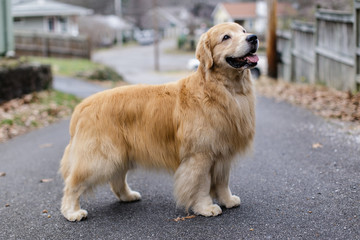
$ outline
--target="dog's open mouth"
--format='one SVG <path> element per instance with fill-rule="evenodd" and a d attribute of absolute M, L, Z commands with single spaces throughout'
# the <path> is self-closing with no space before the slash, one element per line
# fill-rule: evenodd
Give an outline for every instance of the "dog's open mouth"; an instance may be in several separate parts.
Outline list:
<path fill-rule="evenodd" d="M 257 55 L 252 53 L 248 53 L 248 54 L 242 57 L 227 57 L 226 60 L 228 64 L 235 68 L 239 68 L 243 67 L 250 68 L 256 66 L 259 59 Z"/>

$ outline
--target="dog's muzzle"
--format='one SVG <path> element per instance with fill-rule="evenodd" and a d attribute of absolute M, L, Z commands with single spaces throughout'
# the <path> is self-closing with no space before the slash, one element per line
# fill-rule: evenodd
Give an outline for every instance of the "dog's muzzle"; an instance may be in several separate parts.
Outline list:
<path fill-rule="evenodd" d="M 247 54 L 243 56 L 239 57 L 227 57 L 226 60 L 229 65 L 235 68 L 242 68 L 240 67 L 248 68 L 252 68 L 256 66 L 259 59 L 257 55 L 255 54 L 259 47 L 259 41 L 256 35 L 248 35 L 246 38 L 247 43 L 248 41 L 249 46 L 249 50 Z"/>

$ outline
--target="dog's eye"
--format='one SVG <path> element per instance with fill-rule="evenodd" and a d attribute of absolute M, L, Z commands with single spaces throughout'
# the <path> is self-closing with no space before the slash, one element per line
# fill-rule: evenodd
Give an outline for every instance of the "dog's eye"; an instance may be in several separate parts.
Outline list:
<path fill-rule="evenodd" d="M 229 35 L 225 35 L 222 40 L 223 41 L 224 41 L 231 38 Z"/>
<path fill-rule="evenodd" d="M 246 33 L 246 30 L 244 28 L 243 33 Z"/>

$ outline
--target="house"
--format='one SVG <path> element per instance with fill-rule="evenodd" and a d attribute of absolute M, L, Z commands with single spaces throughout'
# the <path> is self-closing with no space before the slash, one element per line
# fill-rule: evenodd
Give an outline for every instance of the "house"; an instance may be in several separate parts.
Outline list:
<path fill-rule="evenodd" d="M 118 16 L 114 15 L 92 15 L 90 16 L 81 16 L 79 19 L 79 27 L 81 35 L 85 35 L 90 37 L 93 47 L 103 47 L 110 46 L 116 44 L 122 44 L 122 43 L 132 39 L 133 31 L 134 28 L 132 24 L 127 22 L 122 18 Z M 96 29 L 96 31 L 93 30 Z"/>
<path fill-rule="evenodd" d="M 154 9 L 150 9 L 141 19 L 141 25 L 143 29 L 150 29 L 154 28 L 154 23 L 156 22 L 160 31 L 161 31 L 164 37 L 176 37 L 184 31 L 188 26 L 190 24 L 194 22 L 194 19 L 191 13 L 184 7 L 180 7 L 176 6 L 177 7 L 158 7 Z"/>
<path fill-rule="evenodd" d="M 50 0 L 14 0 L 12 6 L 12 14 L 14 22 L 14 30 L 19 30 L 35 32 L 55 33 L 76 36 L 79 34 L 78 21 L 79 16 L 92 14 L 93 10 L 73 5 L 58 2 Z"/>
<path fill-rule="evenodd" d="M 262 0 L 258 0 L 255 2 L 250 2 L 218 3 L 215 8 L 212 14 L 213 22 L 215 24 L 226 22 L 234 22 L 238 23 L 244 27 L 249 32 L 253 32 L 259 34 L 264 34 L 266 30 L 267 26 L 267 5 L 266 1 Z M 287 17 L 294 16 L 296 12 L 291 3 L 285 2 L 278 2 L 277 7 L 277 14 L 280 19 L 284 19 Z"/>

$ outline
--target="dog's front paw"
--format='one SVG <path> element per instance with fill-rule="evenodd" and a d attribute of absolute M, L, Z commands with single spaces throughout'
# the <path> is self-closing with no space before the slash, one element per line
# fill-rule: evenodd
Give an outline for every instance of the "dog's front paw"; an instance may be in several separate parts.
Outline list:
<path fill-rule="evenodd" d="M 216 216 L 222 213 L 222 211 L 220 207 L 216 204 L 210 204 L 212 205 L 200 206 L 194 207 L 193 210 L 195 214 L 204 216 L 208 217 L 212 216 Z"/>
<path fill-rule="evenodd" d="M 122 195 L 120 195 L 120 200 L 124 202 L 128 202 L 139 201 L 141 198 L 141 196 L 139 192 L 134 191 L 130 191 L 129 193 Z"/>
<path fill-rule="evenodd" d="M 235 195 L 232 195 L 228 200 L 223 202 L 223 205 L 227 208 L 231 208 L 236 207 L 240 205 L 241 201 L 239 197 Z"/>
<path fill-rule="evenodd" d="M 81 209 L 80 210 L 72 212 L 70 211 L 63 212 L 64 217 L 69 221 L 81 221 L 81 220 L 86 218 L 88 214 L 89 213 L 85 210 Z"/>

